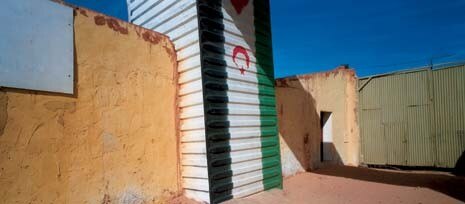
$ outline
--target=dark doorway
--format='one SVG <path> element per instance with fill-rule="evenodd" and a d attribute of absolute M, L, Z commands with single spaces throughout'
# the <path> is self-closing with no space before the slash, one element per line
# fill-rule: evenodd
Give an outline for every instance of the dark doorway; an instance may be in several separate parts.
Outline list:
<path fill-rule="evenodd" d="M 324 112 L 324 111 L 320 113 L 321 134 L 321 146 L 320 150 L 321 160 L 322 162 L 329 161 L 333 161 L 334 159 L 333 151 L 334 147 L 333 140 L 333 116 L 332 112 Z"/>

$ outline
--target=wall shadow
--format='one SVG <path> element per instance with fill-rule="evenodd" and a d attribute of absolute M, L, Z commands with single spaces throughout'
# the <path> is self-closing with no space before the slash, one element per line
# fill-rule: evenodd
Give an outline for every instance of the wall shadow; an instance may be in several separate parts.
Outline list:
<path fill-rule="evenodd" d="M 333 142 L 322 142 L 320 146 L 321 150 L 320 151 L 320 159 L 321 163 L 325 164 L 342 165 L 343 165 L 342 159 L 337 150 Z M 329 159 L 324 158 L 326 157 L 329 157 Z"/>
<path fill-rule="evenodd" d="M 291 77 L 283 79 L 274 80 L 274 68 L 272 47 L 271 20 L 268 12 L 262 12 L 270 9 L 269 1 L 248 1 L 249 6 L 245 6 L 241 12 L 237 11 L 230 1 L 226 1 L 222 3 L 227 13 L 234 23 L 235 29 L 241 33 L 243 42 L 238 44 L 244 47 L 249 54 L 253 53 L 257 61 L 256 62 L 257 71 L 262 72 L 258 78 L 260 85 L 267 86 L 272 86 L 275 82 L 276 102 L 278 117 L 278 130 L 281 137 L 281 163 L 283 167 L 283 175 L 288 177 L 288 173 L 294 174 L 296 170 L 305 171 L 317 169 L 322 163 L 321 149 L 323 145 L 331 151 L 332 155 L 332 160 L 323 163 L 339 164 L 343 163 L 341 157 L 333 143 L 327 144 L 322 144 L 322 136 L 320 114 L 319 110 L 317 110 L 315 97 L 307 90 L 297 77 Z M 240 63 L 246 64 L 247 58 L 242 55 L 237 55 L 237 63 L 234 71 L 239 72 Z M 234 55 L 229 48 L 224 57 L 231 57 L 234 62 Z M 246 76 L 248 73 L 248 66 L 246 66 Z M 327 77 L 331 74 L 329 72 L 324 75 Z M 292 172 L 285 172 L 287 168 Z M 249 25 L 253 22 L 254 26 Z"/>
<path fill-rule="evenodd" d="M 278 122 L 279 132 L 283 143 L 281 147 L 283 171 L 284 176 L 289 176 L 303 170 L 308 171 L 317 169 L 323 164 L 322 157 L 322 149 L 323 145 L 331 150 L 334 159 L 323 163 L 342 164 L 342 160 L 333 143 L 322 144 L 322 121 L 320 118 L 320 113 L 316 106 L 316 99 L 306 88 L 298 78 L 293 77 L 276 80 L 276 91 L 278 118 Z M 297 161 L 297 163 L 291 160 Z M 290 153 L 293 155 L 288 155 Z"/>
<path fill-rule="evenodd" d="M 465 201 L 465 178 L 441 173 L 417 172 L 411 172 L 407 171 L 403 172 L 387 170 L 381 170 L 357 167 L 341 166 L 326 166 L 325 168 L 317 169 L 314 173 L 331 176 L 341 177 L 359 180 L 379 183 L 402 186 L 427 188 L 445 194 L 461 201 Z"/>
<path fill-rule="evenodd" d="M 457 161 L 455 166 L 454 171 L 453 173 L 458 176 L 465 176 L 465 150 L 461 155 Z M 464 193 L 465 195 L 465 190 Z"/>

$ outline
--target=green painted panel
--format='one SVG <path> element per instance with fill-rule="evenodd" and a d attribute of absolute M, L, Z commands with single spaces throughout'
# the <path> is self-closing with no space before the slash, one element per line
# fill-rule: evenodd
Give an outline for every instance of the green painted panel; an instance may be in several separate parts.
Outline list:
<path fill-rule="evenodd" d="M 406 128 L 406 124 L 400 122 L 398 123 L 394 123 L 384 124 L 384 135 L 386 144 L 387 158 L 387 164 L 392 165 L 407 165 L 406 151 L 407 153 Z"/>
<path fill-rule="evenodd" d="M 437 166 L 442 167 L 454 167 L 458 158 L 464 154 L 465 148 L 465 84 L 465 66 L 459 66 L 461 67 L 450 68 L 438 70 L 433 73 L 434 81 L 434 103 L 436 130 L 435 134 L 437 146 Z"/>
<path fill-rule="evenodd" d="M 372 110 L 361 110 L 360 119 L 360 124 L 361 128 L 360 132 L 362 140 L 362 150 L 361 161 L 365 163 L 372 164 L 378 164 L 382 165 L 387 163 L 386 158 L 386 148 L 384 140 L 383 127 L 381 124 L 381 109 L 374 109 Z"/>
<path fill-rule="evenodd" d="M 407 130 L 406 134 L 407 148 L 407 166 L 429 166 L 434 164 L 434 144 L 433 137 L 430 125 L 431 117 L 428 104 L 421 106 L 416 106 L 408 107 L 406 112 L 407 116 Z"/>
<path fill-rule="evenodd" d="M 432 166 L 454 168 L 459 157 L 463 156 L 465 148 L 465 66 L 458 66 L 434 70 L 425 69 L 408 71 L 362 79 L 359 80 L 359 119 L 361 139 L 361 162 L 368 164 L 381 164 L 415 166 Z"/>
<path fill-rule="evenodd" d="M 267 74 L 265 75 L 258 75 L 259 84 L 264 84 L 269 81 L 274 81 L 273 62 L 273 58 L 271 36 L 269 5 L 269 0 L 254 0 L 254 20 L 256 43 L 255 41 L 257 66 L 264 69 Z M 273 126 L 277 126 L 276 117 L 272 118 L 265 115 L 269 115 L 270 107 L 276 108 L 276 106 L 274 83 L 272 87 L 259 86 L 259 95 L 261 118 L 260 117 L 262 127 Z M 263 167 L 270 159 L 277 161 L 280 165 L 280 150 L 278 132 L 276 131 L 271 137 L 262 137 L 261 145 L 262 157 L 263 155 L 262 163 Z M 282 180 L 281 165 L 262 169 L 263 177 L 263 186 L 265 190 L 267 190 L 278 187 L 278 188 L 282 188 Z M 262 128 L 261 133 L 262 135 L 266 133 L 266 129 Z M 268 95 L 268 98 L 263 96 Z"/>

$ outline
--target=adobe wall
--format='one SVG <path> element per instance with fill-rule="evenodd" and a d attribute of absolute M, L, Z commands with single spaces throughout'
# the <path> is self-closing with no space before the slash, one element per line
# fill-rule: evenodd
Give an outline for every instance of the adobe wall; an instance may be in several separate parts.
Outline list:
<path fill-rule="evenodd" d="M 332 127 L 335 161 L 330 163 L 335 163 L 349 165 L 359 165 L 359 134 L 356 115 L 357 102 L 356 79 L 354 70 L 339 68 L 329 72 L 312 74 L 286 78 L 276 79 L 277 106 L 281 147 L 282 167 L 284 176 L 290 176 L 300 172 L 311 170 L 321 166 L 321 148 L 322 134 L 320 124 L 320 114 L 322 111 L 333 112 L 333 129 Z"/>
<path fill-rule="evenodd" d="M 0 203 L 153 203 L 162 202 L 180 192 L 179 183 L 176 128 L 176 58 L 173 46 L 166 36 L 86 10 L 80 9 L 75 11 L 75 88 L 76 92 L 74 96 L 22 90 L 0 88 Z"/>

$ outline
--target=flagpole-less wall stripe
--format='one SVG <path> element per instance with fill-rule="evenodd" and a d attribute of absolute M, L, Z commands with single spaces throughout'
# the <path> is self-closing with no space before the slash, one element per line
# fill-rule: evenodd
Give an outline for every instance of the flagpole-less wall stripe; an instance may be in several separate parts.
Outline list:
<path fill-rule="evenodd" d="M 262 170 L 264 175 L 270 175 L 263 179 L 264 189 L 267 190 L 277 187 L 282 189 L 282 177 L 280 157 L 279 140 L 277 125 L 276 107 L 275 96 L 274 89 L 274 83 L 269 85 L 269 81 L 274 81 L 274 69 L 273 62 L 270 11 L 270 5 L 268 0 L 254 0 L 254 22 L 256 42 L 255 40 L 257 65 L 264 70 L 261 77 L 258 77 L 259 84 L 262 84 L 259 89 L 261 118 L 263 124 L 268 120 L 272 120 L 276 123 L 272 126 L 271 125 L 272 130 L 262 128 L 262 135 L 266 135 L 266 137 L 262 137 L 262 146 L 271 146 L 272 152 L 269 157 L 263 157 L 262 161 L 264 167 Z M 273 99 L 273 103 L 269 103 L 269 99 Z M 266 149 L 262 148 L 262 154 L 265 155 L 264 150 Z"/>
<path fill-rule="evenodd" d="M 130 18 L 132 22 L 168 35 L 174 42 L 178 56 L 180 132 L 181 150 L 180 150 L 184 195 L 197 200 L 212 203 L 218 203 L 229 199 L 243 197 L 265 190 L 282 187 L 281 167 L 275 101 L 269 0 L 151 0 L 139 1 L 128 0 Z"/>

